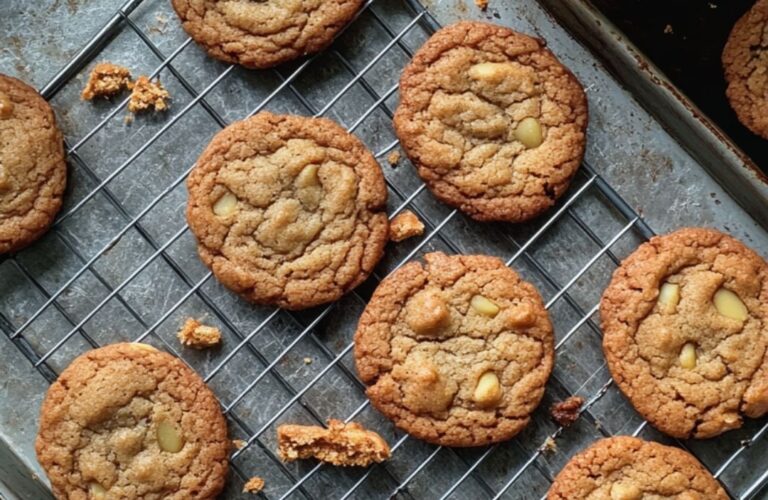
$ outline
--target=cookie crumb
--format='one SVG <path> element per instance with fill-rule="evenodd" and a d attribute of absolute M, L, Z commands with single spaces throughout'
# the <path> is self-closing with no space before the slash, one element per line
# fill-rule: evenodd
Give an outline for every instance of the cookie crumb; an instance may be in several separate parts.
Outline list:
<path fill-rule="evenodd" d="M 203 325 L 198 321 L 192 318 L 188 318 L 180 330 L 178 331 L 177 336 L 182 345 L 196 349 L 206 349 L 220 344 L 221 340 L 221 331 L 217 328 Z"/>
<path fill-rule="evenodd" d="M 486 10 L 488 6 L 489 0 L 474 0 L 477 7 L 481 9 L 482 10 Z"/>
<path fill-rule="evenodd" d="M 663 30 L 664 34 L 673 34 L 674 32 L 672 26 L 669 24 L 667 24 Z"/>
<path fill-rule="evenodd" d="M 377 433 L 363 428 L 360 424 L 352 422 L 347 424 L 339 420 L 329 419 L 327 429 L 317 426 L 308 426 L 289 424 L 279 426 L 277 430 L 278 438 L 278 450 L 280 458 L 284 461 L 293 461 L 299 459 L 314 458 L 338 466 L 367 466 L 373 463 L 381 462 L 389 458 L 391 454 L 389 446 Z"/>
<path fill-rule="evenodd" d="M 310 365 L 312 362 L 312 358 L 308 357 L 305 357 L 303 360 L 304 364 L 306 365 Z"/>
<path fill-rule="evenodd" d="M 239 439 L 233 439 L 232 442 L 233 447 L 237 450 L 243 449 L 246 445 L 246 441 Z"/>
<path fill-rule="evenodd" d="M 127 113 L 124 119 L 124 123 L 127 125 L 131 125 L 134 121 L 134 115 L 129 113 L 128 115 Z"/>
<path fill-rule="evenodd" d="M 243 493 L 249 493 L 256 494 L 262 491 L 264 487 L 265 483 L 263 479 L 259 477 L 252 477 L 245 483 L 243 489 Z"/>
<path fill-rule="evenodd" d="M 393 167 L 397 166 L 401 158 L 401 153 L 397 150 L 392 150 L 394 151 L 390 152 L 387 158 L 388 163 Z"/>
<path fill-rule="evenodd" d="M 709 2 L 708 1 L 708 5 L 710 9 L 716 9 L 718 6 L 716 4 Z"/>
<path fill-rule="evenodd" d="M 170 94 L 162 85 L 158 79 L 154 83 L 146 76 L 143 75 L 138 77 L 134 85 L 128 106 L 130 112 L 135 113 L 153 108 L 156 111 L 163 111 L 167 110 L 169 106 L 167 102 L 170 98 Z"/>
<path fill-rule="evenodd" d="M 408 210 L 405 210 L 397 215 L 390 223 L 390 240 L 394 242 L 399 242 L 411 237 L 422 235 L 424 231 L 425 226 L 414 213 Z"/>
<path fill-rule="evenodd" d="M 97 97 L 109 98 L 119 93 L 125 89 L 131 89 L 133 85 L 130 72 L 127 68 L 107 62 L 103 62 L 98 64 L 92 69 L 87 83 L 81 94 L 83 100 L 89 101 Z"/>
<path fill-rule="evenodd" d="M 545 441 L 541 448 L 542 452 L 547 453 L 554 453 L 558 450 L 556 442 L 551 436 L 548 436 Z"/>
<path fill-rule="evenodd" d="M 565 400 L 554 404 L 550 408 L 550 413 L 553 420 L 560 425 L 564 427 L 567 427 L 574 423 L 578 418 L 580 414 L 580 409 L 585 400 L 581 397 L 577 396 L 571 396 Z"/>

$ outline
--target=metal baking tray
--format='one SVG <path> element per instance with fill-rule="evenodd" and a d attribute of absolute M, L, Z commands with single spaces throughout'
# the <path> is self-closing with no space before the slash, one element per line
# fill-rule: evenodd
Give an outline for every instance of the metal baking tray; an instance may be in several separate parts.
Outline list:
<path fill-rule="evenodd" d="M 0 260 L 0 374 L 5 384 L 0 387 L 0 475 L 8 497 L 35 498 L 46 496 L 45 479 L 32 453 L 37 411 L 47 384 L 78 354 L 106 342 L 142 340 L 177 355 L 200 373 L 219 398 L 229 421 L 231 437 L 247 440 L 249 446 L 234 454 L 226 498 L 239 498 L 244 479 L 257 475 L 266 479 L 266 498 L 541 498 L 567 459 L 596 439 L 619 433 L 670 442 L 642 421 L 612 383 L 602 356 L 597 310 L 600 295 L 616 265 L 655 230 L 662 232 L 684 225 L 707 225 L 727 230 L 765 255 L 768 235 L 704 169 L 683 138 L 686 128 L 663 127 L 621 83 L 620 58 L 608 68 L 580 42 L 610 36 L 580 1 L 551 3 L 548 10 L 535 0 L 493 1 L 486 12 L 465 1 L 369 0 L 358 17 L 326 52 L 273 70 L 251 71 L 213 61 L 187 38 L 165 0 L 69 1 L 42 15 L 21 3 L 0 5 L 0 29 L 11 50 L 0 51 L 0 71 L 16 74 L 38 86 L 57 112 L 69 152 L 70 186 L 64 207 L 52 231 L 32 248 Z M 260 110 L 330 116 L 357 134 L 377 154 L 389 186 L 389 215 L 409 207 L 428 225 L 424 235 L 392 246 L 370 280 L 333 305 L 299 313 L 251 306 L 221 287 L 200 262 L 184 218 L 186 174 L 211 136 L 227 124 Z M 546 395 L 530 426 L 517 438 L 498 445 L 468 449 L 438 448 L 406 436 L 370 407 L 354 370 L 350 344 L 358 318 L 379 279 L 407 261 L 436 250 L 452 253 L 487 253 L 504 259 L 541 290 L 557 332 L 557 361 Z M 571 188 L 553 210 L 527 225 L 479 224 L 434 200 L 405 159 L 393 169 L 384 158 L 398 146 L 391 125 L 400 70 L 436 27 L 462 18 L 487 19 L 542 37 L 587 88 L 591 116 L 586 161 Z M 392 460 L 368 469 L 333 468 L 310 461 L 283 465 L 275 455 L 275 426 L 283 422 L 323 423 L 328 418 L 355 420 L 381 433 L 394 448 Z M 677 442 L 700 458 L 735 498 L 754 498 L 765 483 L 766 420 L 761 418 L 714 440 Z M 144 74 L 158 74 L 175 99 L 167 115 L 141 117 L 126 125 L 124 100 L 83 104 L 78 97 L 91 64 L 106 59 Z M 223 329 L 222 349 L 201 352 L 182 349 L 175 339 L 176 329 L 191 315 Z M 575 393 L 588 399 L 580 419 L 571 427 L 561 430 L 548 418 L 548 405 Z M 734 151 L 704 130 L 698 138 L 717 150 Z M 543 445 L 551 436 L 558 450 L 545 452 Z M 680 106 L 675 96 L 666 95 L 665 106 Z M 614 40 L 606 43 L 618 53 L 626 48 Z M 55 46 L 37 39 L 58 36 Z M 742 169 L 736 160 L 721 168 Z"/>

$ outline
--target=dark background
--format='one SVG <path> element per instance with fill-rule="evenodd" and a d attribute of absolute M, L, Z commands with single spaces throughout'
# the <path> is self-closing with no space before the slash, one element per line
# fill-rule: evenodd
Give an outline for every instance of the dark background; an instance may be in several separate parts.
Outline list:
<path fill-rule="evenodd" d="M 721 53 L 733 25 L 753 4 L 755 0 L 592 0 L 595 6 L 619 28 L 684 93 L 742 149 L 768 175 L 768 141 L 752 133 L 739 122 L 725 95 L 726 85 L 721 64 Z M 665 34 L 665 29 L 669 24 L 671 32 Z"/>

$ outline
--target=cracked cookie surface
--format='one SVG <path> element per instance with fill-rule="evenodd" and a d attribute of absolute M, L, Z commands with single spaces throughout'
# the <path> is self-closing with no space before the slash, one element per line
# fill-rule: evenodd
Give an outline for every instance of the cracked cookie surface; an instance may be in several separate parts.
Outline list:
<path fill-rule="evenodd" d="M 388 222 L 385 210 L 387 193 L 383 175 L 377 162 L 360 140 L 329 119 L 270 114 L 265 112 L 231 125 L 215 136 L 201 156 L 188 179 L 189 199 L 187 218 L 197 239 L 199 256 L 222 283 L 254 303 L 275 305 L 290 309 L 302 309 L 336 300 L 366 279 L 381 257 L 388 237 Z"/>
<path fill-rule="evenodd" d="M 432 192 L 437 198 L 479 220 L 502 220 L 520 222 L 533 218 L 552 206 L 565 191 L 580 165 L 584 153 L 587 121 L 587 101 L 580 83 L 545 47 L 544 41 L 499 26 L 477 22 L 461 22 L 439 30 L 418 51 L 403 73 L 400 82 L 400 104 L 395 114 L 394 125 L 403 148 Z"/>
<path fill-rule="evenodd" d="M 571 459 L 556 477 L 547 495 L 547 500 L 570 500 L 574 499 L 593 500 L 633 500 L 663 498 L 682 500 L 727 500 L 728 496 L 718 482 L 694 456 L 678 448 L 627 436 L 617 436 L 600 440 Z"/>
<path fill-rule="evenodd" d="M 66 165 L 61 131 L 57 128 L 54 114 L 48 103 L 31 87 L 17 79 L 0 74 L 0 254 L 20 250 L 40 237 L 50 226 L 61 206 L 66 184 Z"/>
<path fill-rule="evenodd" d="M 486 256 L 447 256 L 440 252 L 425 255 L 426 266 L 416 261 L 407 264 L 382 281 L 362 314 L 355 336 L 355 361 L 358 374 L 368 387 L 366 392 L 373 405 L 402 429 L 421 440 L 448 446 L 476 446 L 510 439 L 525 427 L 542 397 L 554 360 L 553 330 L 541 298 L 533 285 L 523 281 L 498 258 Z"/>
<path fill-rule="evenodd" d="M 740 121 L 754 133 L 768 140 L 768 0 L 758 0 L 752 8 L 734 25 L 724 49 L 722 59 L 727 85 L 726 94 Z"/>
<path fill-rule="evenodd" d="M 77 500 L 108 498 L 179 499 L 213 499 L 222 489 L 226 478 L 229 446 L 226 424 L 214 395 L 197 375 L 181 361 L 144 344 L 119 343 L 87 352 L 73 361 L 50 388 L 42 405 L 36 448 L 38 459 L 48 475 L 57 498 Z"/>
<path fill-rule="evenodd" d="M 267 0 L 263 1 L 241 0 L 172 0 L 173 7 L 180 18 L 185 31 L 213 57 L 231 63 L 237 63 L 250 68 L 268 68 L 289 60 L 320 51 L 330 44 L 337 33 L 351 20 L 362 5 L 362 0 Z"/>
<path fill-rule="evenodd" d="M 768 265 L 761 257 L 732 237 L 711 229 L 685 228 L 667 235 L 654 237 L 623 261 L 603 295 L 600 306 L 604 353 L 613 378 L 638 412 L 659 430 L 678 438 L 708 438 L 742 425 L 742 416 L 759 417 L 768 412 L 768 323 Z"/>

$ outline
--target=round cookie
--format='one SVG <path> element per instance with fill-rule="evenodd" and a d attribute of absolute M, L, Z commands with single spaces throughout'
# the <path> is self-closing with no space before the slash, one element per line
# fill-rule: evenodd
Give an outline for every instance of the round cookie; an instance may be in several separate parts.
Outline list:
<path fill-rule="evenodd" d="M 31 87 L 17 79 L 0 74 L 0 254 L 17 251 L 39 238 L 50 226 L 61 206 L 66 184 L 66 167 L 62 136 L 56 125 L 54 114 L 48 103 Z"/>
<path fill-rule="evenodd" d="M 664 236 L 658 236 L 643 244 L 620 265 L 603 295 L 600 306 L 604 353 L 611 373 L 618 386 L 641 415 L 662 432 L 678 438 L 708 438 L 742 425 L 742 416 L 759 417 L 768 412 L 768 265 L 761 257 L 732 237 L 711 229 L 685 228 Z"/>
<path fill-rule="evenodd" d="M 623 500 L 639 500 L 643 498 L 673 498 L 681 500 L 728 500 L 728 496 L 722 487 L 695 457 L 681 449 L 627 436 L 619 436 L 599 440 L 585 450 L 572 457 L 556 477 L 547 495 L 547 500 L 600 499 Z"/>
<path fill-rule="evenodd" d="M 90 351 L 76 358 L 49 389 L 42 406 L 36 448 L 38 460 L 46 471 L 56 497 L 76 500 L 113 498 L 174 499 L 212 499 L 223 489 L 228 467 L 229 444 L 226 423 L 214 395 L 197 375 L 181 361 L 146 344 L 119 343 Z"/>
<path fill-rule="evenodd" d="M 528 423 L 543 395 L 554 361 L 553 329 L 541 298 L 534 286 L 524 281 L 498 258 L 486 256 L 448 256 L 439 252 L 425 255 L 426 266 L 418 262 L 408 263 L 381 282 L 361 316 L 355 336 L 355 361 L 358 374 L 367 386 L 366 392 L 372 404 L 399 427 L 419 439 L 446 446 L 477 446 L 509 439 L 521 431 Z"/>
<path fill-rule="evenodd" d="M 756 134 L 768 140 L 768 0 L 758 0 L 755 4 L 734 26 L 729 36 L 722 55 L 722 60 L 727 84 L 726 95 L 740 122 Z"/>
<path fill-rule="evenodd" d="M 328 119 L 281 115 L 264 112 L 231 125 L 216 135 L 200 157 L 188 179 L 189 198 L 187 216 L 191 229 L 197 238 L 199 256 L 222 283 L 254 303 L 276 305 L 289 309 L 302 309 L 336 300 L 366 279 L 382 256 L 388 236 L 388 222 L 386 211 L 387 189 L 380 166 L 359 139 Z"/>
<path fill-rule="evenodd" d="M 237 63 L 250 68 L 267 68 L 312 53 L 319 52 L 330 44 L 335 36 L 355 15 L 362 5 L 363 0 L 293 0 L 281 1 L 271 0 L 255 2 L 248 0 L 172 0 L 173 7 L 180 18 L 185 31 L 213 57 L 231 63 Z"/>
<path fill-rule="evenodd" d="M 461 22 L 439 30 L 420 48 L 402 74 L 400 82 L 400 103 L 394 118 L 395 130 L 403 148 L 434 195 L 443 202 L 458 208 L 475 219 L 521 222 L 535 217 L 551 207 L 566 190 L 583 159 L 588 114 L 585 94 L 577 79 L 545 47 L 545 42 L 499 26 L 478 22 Z"/>

